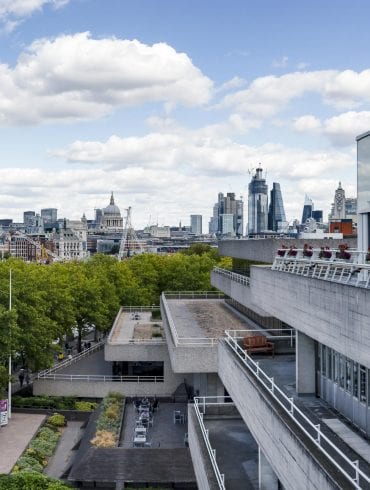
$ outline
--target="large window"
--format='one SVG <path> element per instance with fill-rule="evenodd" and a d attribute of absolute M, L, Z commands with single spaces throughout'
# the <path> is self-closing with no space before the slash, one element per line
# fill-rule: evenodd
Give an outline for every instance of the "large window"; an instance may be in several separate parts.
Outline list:
<path fill-rule="evenodd" d="M 358 161 L 357 172 L 357 179 L 358 201 L 358 213 L 370 211 L 370 132 L 365 135 L 357 140 L 357 157 Z"/>

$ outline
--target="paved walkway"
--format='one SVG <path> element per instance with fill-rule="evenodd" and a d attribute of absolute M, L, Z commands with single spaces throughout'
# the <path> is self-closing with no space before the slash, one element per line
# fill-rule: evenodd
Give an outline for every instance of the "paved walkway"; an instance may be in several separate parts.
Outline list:
<path fill-rule="evenodd" d="M 44 420 L 46 416 L 37 414 L 13 413 L 8 425 L 0 428 L 0 474 L 8 474 L 26 448 L 29 442 L 33 437 Z"/>
<path fill-rule="evenodd" d="M 65 427 L 58 445 L 56 451 L 46 467 L 45 472 L 48 476 L 59 479 L 65 472 L 72 463 L 74 454 L 72 450 L 73 448 L 80 439 L 82 434 L 81 428 L 84 422 L 80 421 L 69 421 L 67 427 Z"/>
<path fill-rule="evenodd" d="M 364 459 L 370 464 L 370 444 L 365 440 L 348 427 L 342 422 L 336 418 L 331 419 L 323 418 L 323 422 L 329 426 L 331 430 L 337 434 L 343 441 Z"/>

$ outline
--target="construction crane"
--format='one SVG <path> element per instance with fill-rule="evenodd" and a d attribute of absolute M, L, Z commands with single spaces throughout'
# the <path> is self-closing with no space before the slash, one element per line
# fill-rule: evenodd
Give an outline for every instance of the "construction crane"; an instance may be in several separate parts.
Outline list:
<path fill-rule="evenodd" d="M 131 222 L 131 207 L 125 210 L 127 211 L 125 222 L 125 224 L 120 244 L 120 247 L 118 255 L 119 260 L 129 257 L 136 254 L 140 254 L 144 253 L 144 249 L 143 242 L 139 240 L 135 232 Z"/>

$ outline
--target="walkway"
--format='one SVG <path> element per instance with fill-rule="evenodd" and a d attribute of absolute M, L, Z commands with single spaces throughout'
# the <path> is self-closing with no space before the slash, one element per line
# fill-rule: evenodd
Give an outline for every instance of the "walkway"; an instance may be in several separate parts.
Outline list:
<path fill-rule="evenodd" d="M 73 461 L 73 455 L 74 457 L 73 449 L 82 436 L 81 426 L 85 423 L 81 421 L 69 421 L 67 427 L 65 427 L 57 447 L 56 451 L 46 467 L 45 472 L 48 476 L 55 478 L 60 479 L 65 472 L 71 465 Z"/>
<path fill-rule="evenodd" d="M 1 427 L 0 432 L 0 474 L 8 474 L 24 451 L 31 440 L 45 419 L 45 415 L 20 413 L 13 413 L 12 417 L 7 426 Z"/>

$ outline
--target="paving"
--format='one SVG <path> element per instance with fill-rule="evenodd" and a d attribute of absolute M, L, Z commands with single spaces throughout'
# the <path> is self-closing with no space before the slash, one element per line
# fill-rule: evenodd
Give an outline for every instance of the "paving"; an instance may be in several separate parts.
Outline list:
<path fill-rule="evenodd" d="M 212 448 L 216 450 L 216 460 L 221 473 L 225 474 L 225 485 L 228 490 L 254 490 L 258 489 L 258 447 L 253 437 L 242 419 L 228 419 L 222 418 L 215 420 L 204 418 L 206 428 L 209 430 L 209 437 Z"/>
<path fill-rule="evenodd" d="M 329 426 L 331 430 L 337 434 L 341 439 L 357 453 L 366 461 L 370 464 L 370 446 L 369 442 L 365 440 L 361 437 L 355 433 L 348 427 L 338 419 L 334 418 L 326 419 L 328 418 L 322 418 L 323 422 Z"/>
<path fill-rule="evenodd" d="M 73 448 L 81 438 L 83 431 L 81 428 L 84 422 L 80 421 L 69 421 L 67 426 L 64 429 L 56 450 L 53 456 L 49 461 L 48 465 L 45 470 L 45 472 L 48 476 L 59 479 L 72 464 L 74 455 Z"/>
<path fill-rule="evenodd" d="M 149 427 L 147 431 L 148 436 L 147 438 L 150 443 L 152 448 L 181 448 L 185 447 L 184 439 L 187 432 L 187 425 L 186 421 L 182 424 L 178 423 L 174 424 L 174 410 L 180 410 L 185 416 L 187 413 L 187 404 L 183 403 L 159 403 L 158 409 L 153 416 L 153 427 Z M 138 417 L 134 403 L 126 404 L 122 431 L 121 434 L 120 447 L 128 448 L 133 446 L 133 441 L 135 422 Z"/>
<path fill-rule="evenodd" d="M 147 324 L 156 323 L 151 320 L 152 315 L 152 311 L 145 312 L 128 312 L 122 311 L 119 317 L 116 321 L 109 342 L 112 344 L 118 344 L 127 343 L 134 338 L 134 334 L 135 326 L 142 324 Z M 137 314 L 139 318 L 134 318 L 135 313 Z"/>
<path fill-rule="evenodd" d="M 34 436 L 45 419 L 45 415 L 20 413 L 13 413 L 8 425 L 0 428 L 0 474 L 8 474 L 11 470 L 28 445 L 30 441 Z"/>
<path fill-rule="evenodd" d="M 112 375 L 112 362 L 105 361 L 104 356 L 104 348 L 81 359 L 77 362 L 63 368 L 58 369 L 55 374 L 67 374 L 90 375 Z"/>

